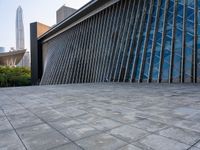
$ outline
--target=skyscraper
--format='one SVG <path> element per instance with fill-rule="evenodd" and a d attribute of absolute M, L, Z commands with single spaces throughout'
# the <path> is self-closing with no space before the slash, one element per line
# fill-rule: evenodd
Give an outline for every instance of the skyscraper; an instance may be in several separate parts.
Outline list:
<path fill-rule="evenodd" d="M 16 50 L 24 49 L 24 31 L 23 20 L 23 16 L 22 18 L 23 14 L 23 11 L 20 5 L 17 9 L 16 14 Z"/>
<path fill-rule="evenodd" d="M 23 17 L 23 11 L 20 5 L 17 9 L 16 14 L 16 50 L 23 50 L 25 49 L 24 42 L 24 32 Z M 20 66 L 25 67 L 23 66 L 29 67 L 30 65 L 29 57 L 29 53 L 30 52 L 26 51 L 21 61 L 19 62 L 18 66 Z"/>

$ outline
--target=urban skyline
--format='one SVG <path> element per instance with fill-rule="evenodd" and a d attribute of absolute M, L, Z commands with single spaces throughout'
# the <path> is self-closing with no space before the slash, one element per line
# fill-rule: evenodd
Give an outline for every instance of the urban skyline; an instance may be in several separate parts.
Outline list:
<path fill-rule="evenodd" d="M 30 23 L 33 22 L 37 21 L 42 22 L 51 26 L 55 24 L 56 22 L 56 10 L 60 8 L 61 6 L 65 4 L 67 6 L 77 9 L 81 7 L 89 1 L 90 0 L 61 0 L 57 1 L 49 0 L 41 0 L 43 1 L 37 0 L 32 1 L 22 0 L 8 0 L 4 1 L 0 0 L 0 18 L 5 21 L 0 24 L 0 34 L 1 32 L 0 41 L 0 46 L 5 47 L 5 51 L 9 51 L 11 47 L 16 47 L 15 40 L 16 42 L 15 30 L 15 26 L 16 10 L 19 5 L 23 8 L 23 16 L 24 28 L 25 36 L 24 34 L 25 42 L 25 46 L 29 52 L 30 48 L 30 38 L 29 40 L 30 34 Z M 46 7 L 47 2 L 48 3 L 48 7 Z"/>

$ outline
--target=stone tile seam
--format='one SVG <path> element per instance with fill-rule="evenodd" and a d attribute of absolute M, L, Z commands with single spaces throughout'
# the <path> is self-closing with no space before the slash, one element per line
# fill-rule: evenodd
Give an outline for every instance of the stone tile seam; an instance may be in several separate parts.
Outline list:
<path fill-rule="evenodd" d="M 19 105 L 20 105 L 25 109 L 31 113 L 42 121 L 46 124 L 51 128 L 53 129 L 64 137 L 66 138 L 71 142 L 77 146 L 81 149 L 84 150 L 83 148 L 78 145 L 73 141 L 67 137 L 62 133 L 58 130 L 52 126 L 47 122 L 36 114 L 30 110 L 28 108 L 24 107 L 24 105 L 16 101 Z M 14 99 L 14 101 L 15 101 L 15 100 Z M 26 148 L 26 150 L 27 150 L 27 149 Z"/>
<path fill-rule="evenodd" d="M 109 129 L 103 131 L 96 128 L 92 126 L 87 123 L 86 124 L 91 127 L 96 129 L 97 130 L 101 132 L 102 133 L 96 133 L 99 134 L 104 133 L 112 136 L 129 144 L 133 144 L 133 142 L 129 142 L 128 142 L 121 138 L 116 136 L 109 133 L 108 132 L 116 128 L 118 128 L 122 126 L 127 125 L 131 127 L 135 127 L 136 128 L 147 132 L 148 134 L 142 137 L 135 141 L 134 142 L 137 142 L 141 140 L 141 139 L 153 134 L 164 137 L 165 138 L 181 143 L 186 145 L 190 146 L 192 145 L 189 145 L 180 141 L 176 140 L 177 139 L 172 139 L 172 138 L 161 135 L 157 133 L 158 132 L 171 127 L 181 128 L 179 127 L 178 127 L 170 125 L 167 124 L 162 122 L 157 122 L 160 123 L 167 125 L 169 127 L 166 127 L 160 130 L 155 131 L 155 132 L 151 132 L 147 130 L 134 126 L 132 126 L 130 125 L 134 123 L 125 123 L 112 119 L 108 117 L 103 116 L 96 114 L 94 115 L 107 119 L 118 122 L 119 123 L 120 123 L 122 124 L 118 126 L 113 128 Z M 74 142 L 90 137 L 95 135 L 96 134 L 88 136 L 87 136 L 74 141 Z M 76 117 L 69 117 L 75 120 L 79 121 L 80 120 L 76 119 L 77 115 Z M 88 111 L 84 110 L 85 111 L 89 114 L 91 114 Z M 156 122 L 156 121 L 148 119 L 146 120 L 148 120 Z M 86 114 L 82 114 L 82 115 L 77 116 L 80 117 L 78 116 L 83 116 Z M 146 119 L 145 117 L 144 119 Z M 138 120 L 137 122 L 139 122 Z M 58 131 L 60 131 L 59 129 Z M 69 138 L 68 136 L 67 138 Z"/>
<path fill-rule="evenodd" d="M 68 137 L 66 136 L 61 132 L 55 128 L 42 118 L 36 114 L 31 111 L 32 110 L 26 109 L 28 110 L 32 113 L 37 117 L 51 128 L 61 135 L 69 140 L 69 142 L 65 144 L 69 144 L 70 142 L 74 144 L 80 148 L 80 149 L 85 150 L 83 148 L 78 145 L 72 140 Z"/>
<path fill-rule="evenodd" d="M 167 129 L 171 127 L 173 127 L 177 128 L 182 129 L 182 128 L 174 126 L 170 126 L 166 127 L 162 129 L 158 130 L 154 132 L 150 132 L 146 130 L 143 129 L 143 130 L 148 132 L 151 133 L 143 137 L 144 138 L 150 136 L 151 135 L 155 135 L 163 137 L 171 140 L 174 141 L 181 143 L 188 146 L 192 146 L 193 145 L 188 145 L 188 144 L 183 142 L 176 139 L 171 138 L 163 135 L 159 135 L 161 134 L 157 133 L 163 130 Z M 136 141 L 134 142 L 139 142 L 142 138 L 141 138 Z M 195 141 L 195 145 L 199 143 L 198 142 L 196 143 Z M 185 149 L 188 150 L 192 147 L 187 148 L 189 149 Z M 136 128 L 141 129 L 143 128 L 138 128 L 138 127 Z M 199 141 L 200 143 L 200 140 L 198 140 Z M 133 144 L 132 142 L 131 144 Z"/>
<path fill-rule="evenodd" d="M 3 109 L 1 109 L 5 116 L 8 121 L 12 127 L 15 133 L 22 144 L 26 150 L 28 150 L 25 144 L 21 138 L 16 130 L 8 118 Z"/>
<path fill-rule="evenodd" d="M 187 149 L 188 150 L 192 149 L 190 148 L 195 148 L 198 143 L 200 143 L 200 139 L 196 142 L 192 145 L 192 146 Z"/>

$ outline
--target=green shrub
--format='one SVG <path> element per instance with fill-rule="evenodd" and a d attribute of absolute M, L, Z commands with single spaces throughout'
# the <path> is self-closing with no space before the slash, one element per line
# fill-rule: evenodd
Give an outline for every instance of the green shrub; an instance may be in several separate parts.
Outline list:
<path fill-rule="evenodd" d="M 0 67 L 0 87 L 4 87 L 17 86 L 26 86 L 31 85 L 31 77 L 30 68 L 20 67 Z"/>

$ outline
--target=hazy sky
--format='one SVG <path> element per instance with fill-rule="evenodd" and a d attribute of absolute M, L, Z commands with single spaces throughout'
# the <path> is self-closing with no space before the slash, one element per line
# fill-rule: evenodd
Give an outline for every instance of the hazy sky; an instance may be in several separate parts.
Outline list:
<path fill-rule="evenodd" d="M 16 47 L 15 40 L 15 24 L 16 10 L 19 5 L 21 5 L 23 12 L 24 29 L 25 33 L 25 46 L 29 51 L 30 47 L 30 38 L 29 27 L 31 22 L 35 22 L 37 21 L 45 24 L 51 26 L 55 24 L 56 22 L 56 10 L 60 8 L 61 6 L 65 4 L 67 6 L 78 9 L 79 8 L 91 0 L 0 0 L 0 47 L 5 47 L 7 51 L 12 47 Z"/>

